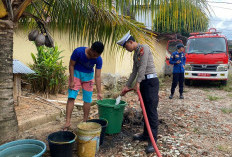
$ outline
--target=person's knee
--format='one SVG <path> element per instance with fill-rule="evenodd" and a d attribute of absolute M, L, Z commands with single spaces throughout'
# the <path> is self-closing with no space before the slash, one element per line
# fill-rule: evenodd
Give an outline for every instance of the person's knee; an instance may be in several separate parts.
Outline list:
<path fill-rule="evenodd" d="M 84 102 L 84 104 L 82 105 L 86 106 L 90 106 L 92 104 L 88 102 Z"/>
<path fill-rule="evenodd" d="M 68 98 L 67 106 L 68 105 L 73 105 L 75 100 L 74 98 Z"/>

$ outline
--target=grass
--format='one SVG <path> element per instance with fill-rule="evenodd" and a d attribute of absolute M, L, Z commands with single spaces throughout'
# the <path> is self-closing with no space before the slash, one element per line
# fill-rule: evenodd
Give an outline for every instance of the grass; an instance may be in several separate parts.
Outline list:
<path fill-rule="evenodd" d="M 219 89 L 229 92 L 232 92 L 232 85 L 228 85 L 228 84 L 225 86 L 220 86 Z"/>
<path fill-rule="evenodd" d="M 159 76 L 159 84 L 160 88 L 164 88 L 166 84 L 165 81 L 169 79 L 171 79 L 167 76 Z"/>
<path fill-rule="evenodd" d="M 232 94 L 230 93 L 231 94 L 227 94 L 227 96 L 232 98 Z"/>
<path fill-rule="evenodd" d="M 202 90 L 206 92 L 210 92 L 210 89 L 208 88 L 203 88 Z"/>
<path fill-rule="evenodd" d="M 219 99 L 222 99 L 216 96 L 208 96 L 208 99 L 211 101 L 215 101 Z"/>
<path fill-rule="evenodd" d="M 232 92 L 232 74 L 230 73 L 228 77 L 227 85 L 225 86 L 222 85 L 218 88 L 220 89 L 228 92 Z"/>
<path fill-rule="evenodd" d="M 193 132 L 198 134 L 199 132 L 199 128 L 195 128 L 194 127 Z"/>
<path fill-rule="evenodd" d="M 222 108 L 221 111 L 226 114 L 228 114 L 232 113 L 232 108 Z"/>
<path fill-rule="evenodd" d="M 216 146 L 218 147 L 218 150 L 223 151 L 227 150 L 226 149 L 224 146 L 220 145 Z"/>
<path fill-rule="evenodd" d="M 230 153 L 231 153 L 231 152 L 230 148 L 226 145 L 218 145 L 217 148 L 218 150 L 223 152 Z"/>

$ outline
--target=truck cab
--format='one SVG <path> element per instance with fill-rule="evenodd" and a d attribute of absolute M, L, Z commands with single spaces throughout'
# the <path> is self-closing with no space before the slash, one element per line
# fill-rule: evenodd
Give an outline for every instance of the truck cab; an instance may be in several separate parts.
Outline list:
<path fill-rule="evenodd" d="M 227 83 L 228 75 L 229 62 L 228 45 L 226 37 L 218 32 L 214 28 L 209 30 L 209 32 L 191 33 L 186 45 L 186 54 L 185 77 L 185 84 L 188 85 L 190 84 L 190 80 L 213 80 L 211 81 L 217 80 L 221 81 L 222 85 Z"/>

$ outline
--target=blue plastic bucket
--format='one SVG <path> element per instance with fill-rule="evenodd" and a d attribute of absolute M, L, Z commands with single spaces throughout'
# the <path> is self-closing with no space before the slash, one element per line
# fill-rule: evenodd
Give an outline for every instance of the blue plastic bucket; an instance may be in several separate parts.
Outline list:
<path fill-rule="evenodd" d="M 29 139 L 25 139 L 23 140 L 19 140 L 11 142 L 5 144 L 0 146 L 0 156 L 3 157 L 17 157 L 41 157 L 44 153 L 46 150 L 46 146 L 44 142 L 37 140 Z"/>

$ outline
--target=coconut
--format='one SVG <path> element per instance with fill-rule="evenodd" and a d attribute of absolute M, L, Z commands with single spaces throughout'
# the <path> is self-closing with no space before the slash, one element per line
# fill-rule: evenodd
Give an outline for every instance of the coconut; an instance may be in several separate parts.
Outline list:
<path fill-rule="evenodd" d="M 41 46 L 45 44 L 45 36 L 41 33 L 36 37 L 35 42 L 36 46 Z"/>
<path fill-rule="evenodd" d="M 38 36 L 39 32 L 38 30 L 33 30 L 29 33 L 28 37 L 30 41 L 35 41 L 36 37 Z"/>
<path fill-rule="evenodd" d="M 53 40 L 49 34 L 48 33 L 45 37 L 45 46 L 50 47 L 54 47 L 54 43 Z"/>

